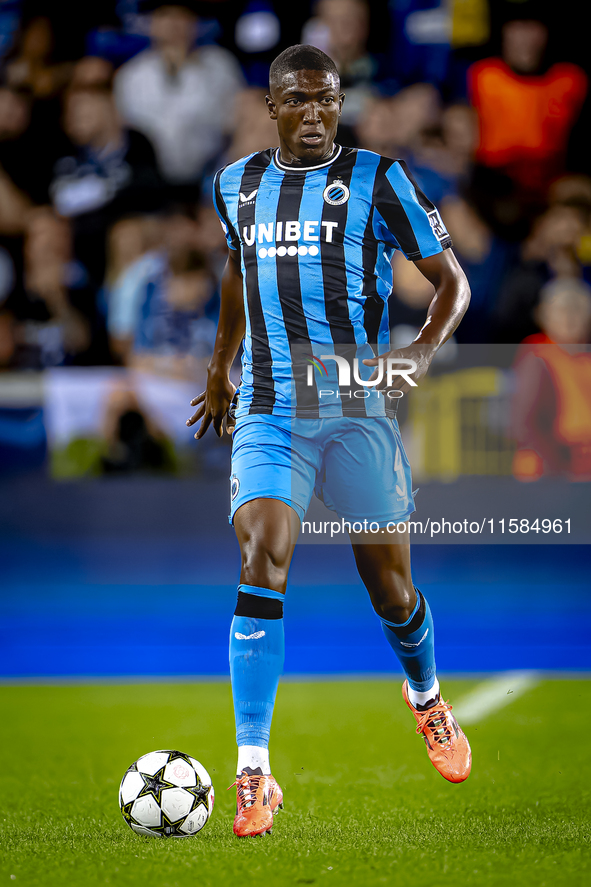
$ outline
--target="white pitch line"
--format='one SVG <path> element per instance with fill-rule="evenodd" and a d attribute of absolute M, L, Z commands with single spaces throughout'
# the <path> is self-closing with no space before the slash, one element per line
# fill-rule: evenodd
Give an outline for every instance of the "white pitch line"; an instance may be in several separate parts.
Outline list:
<path fill-rule="evenodd" d="M 491 680 L 481 683 L 472 691 L 453 706 L 453 712 L 460 724 L 471 724 L 479 721 L 514 701 L 539 683 L 539 678 L 533 672 L 515 672 L 503 674 Z"/>

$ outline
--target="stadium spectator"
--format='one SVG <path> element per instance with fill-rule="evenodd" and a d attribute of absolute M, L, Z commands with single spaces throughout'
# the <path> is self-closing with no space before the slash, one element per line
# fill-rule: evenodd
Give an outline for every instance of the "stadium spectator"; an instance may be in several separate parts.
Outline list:
<path fill-rule="evenodd" d="M 394 148 L 396 140 L 395 117 L 392 105 L 392 98 L 373 96 L 365 103 L 363 111 L 358 120 L 355 129 L 355 141 L 359 147 L 390 156 L 396 156 Z"/>
<path fill-rule="evenodd" d="M 492 319 L 500 286 L 511 265 L 516 250 L 515 246 L 499 238 L 480 216 L 473 205 L 463 197 L 451 194 L 440 203 L 443 220 L 454 244 L 454 252 L 469 281 L 472 295 L 470 304 L 460 327 L 455 333 L 458 343 L 482 343 L 494 341 L 494 330 Z"/>
<path fill-rule="evenodd" d="M 0 234 L 10 234 L 22 231 L 29 202 L 23 189 L 24 179 L 30 173 L 35 174 L 34 169 L 27 162 L 30 158 L 24 156 L 30 146 L 25 135 L 30 122 L 30 110 L 28 98 L 10 89 L 0 87 Z"/>
<path fill-rule="evenodd" d="M 30 203 L 43 204 L 48 202 L 48 189 L 55 161 L 68 144 L 67 138 L 54 127 L 46 128 L 43 119 L 39 119 L 29 93 L 5 87 L 0 87 L 0 233 L 23 233 L 26 211 Z"/>
<path fill-rule="evenodd" d="M 571 63 L 555 64 L 545 70 L 543 65 L 549 29 L 543 22 L 531 19 L 516 19 L 505 23 L 502 36 L 502 58 L 489 58 L 473 63 L 468 72 L 469 94 L 479 116 L 480 136 L 477 154 L 478 162 L 508 176 L 516 186 L 521 202 L 543 204 L 550 182 L 563 173 L 569 134 L 577 118 L 587 91 L 587 77 L 582 69 Z"/>
<path fill-rule="evenodd" d="M 156 218 L 148 216 L 132 215 L 121 219 L 113 225 L 108 234 L 107 243 L 107 255 L 108 259 L 105 277 L 105 283 L 106 287 L 112 287 L 126 270 L 130 266 L 142 256 L 148 248 L 149 230 L 159 230 L 159 225 Z"/>
<path fill-rule="evenodd" d="M 193 380 L 202 376 L 212 353 L 216 332 L 216 314 L 217 304 L 215 282 L 204 255 L 194 250 L 180 252 L 170 257 L 168 270 L 146 286 L 130 362 L 130 366 L 164 375 Z"/>
<path fill-rule="evenodd" d="M 163 243 L 163 222 L 155 219 L 145 218 L 129 218 L 118 221 L 109 232 L 108 243 L 108 260 L 103 296 L 107 311 L 107 325 L 111 350 L 115 357 L 124 364 L 128 362 L 147 285 L 152 281 L 160 279 L 167 269 L 167 257 Z"/>
<path fill-rule="evenodd" d="M 17 188 L 9 176 L 8 176 L 0 166 L 0 235 L 18 235 L 23 233 L 27 211 L 30 207 L 30 202 L 27 196 Z"/>
<path fill-rule="evenodd" d="M 211 204 L 204 204 L 195 211 L 174 209 L 164 216 L 125 219 L 114 226 L 109 235 L 110 255 L 104 291 L 104 301 L 107 306 L 107 323 L 112 351 L 123 363 L 127 363 L 140 322 L 142 309 L 149 287 L 161 287 L 161 282 L 170 276 L 170 262 L 195 251 L 206 256 L 216 293 L 227 257 L 225 237 L 217 215 Z M 217 303 L 214 299 L 208 309 L 208 315 L 215 317 Z"/>
<path fill-rule="evenodd" d="M 99 468 L 106 474 L 125 474 L 150 472 L 167 473 L 174 472 L 176 468 L 176 459 L 173 444 L 143 408 L 136 392 L 131 388 L 121 385 L 113 389 L 106 404 L 103 432 L 107 450 L 99 459 Z"/>
<path fill-rule="evenodd" d="M 547 284 L 542 290 L 536 314 L 541 332 L 526 338 L 518 354 L 515 367 L 516 385 L 512 408 L 512 424 L 519 447 L 515 454 L 513 465 L 514 474 L 521 480 L 535 480 L 543 474 L 563 474 L 574 480 L 591 480 L 591 355 L 584 346 L 591 340 L 591 288 L 579 280 L 560 279 Z"/>
<path fill-rule="evenodd" d="M 413 262 L 407 260 L 401 252 L 397 250 L 394 254 L 392 262 L 394 287 L 389 300 L 389 309 L 391 328 L 391 342 L 396 346 L 404 347 L 412 342 L 425 322 L 427 309 L 433 297 L 434 290 L 432 285 L 418 271 Z"/>
<path fill-rule="evenodd" d="M 76 254 L 84 264 L 97 285 L 103 281 L 105 267 L 105 237 L 108 226 L 116 219 L 127 213 L 158 209 L 163 199 L 163 185 L 157 169 L 153 148 L 144 135 L 136 131 L 123 129 L 110 89 L 89 86 L 72 89 L 66 94 L 64 108 L 64 128 L 75 147 L 75 152 L 57 161 L 50 190 L 54 207 L 60 215 L 72 219 Z"/>
<path fill-rule="evenodd" d="M 85 56 L 74 65 L 70 85 L 72 88 L 93 87 L 98 87 L 111 88 L 113 79 L 113 65 L 109 60 L 96 56 Z"/>
<path fill-rule="evenodd" d="M 198 184 L 205 167 L 224 148 L 224 140 L 233 130 L 233 115 L 236 96 L 243 86 L 243 78 L 237 62 L 228 51 L 213 45 L 194 48 L 198 19 L 189 2 L 166 3 L 158 0 L 152 4 L 151 26 L 152 48 L 141 53 L 123 65 L 117 73 L 115 83 L 118 106 L 123 117 L 129 125 L 144 133 L 154 144 L 162 174 L 168 182 L 178 185 Z"/>
<path fill-rule="evenodd" d="M 414 152 L 419 149 L 423 133 L 440 123 L 440 98 L 436 89 L 428 84 L 415 84 L 400 91 L 393 98 L 384 98 L 372 99 L 367 102 L 364 112 L 357 125 L 356 131 L 360 146 L 375 151 L 380 150 L 389 157 L 411 160 Z"/>
<path fill-rule="evenodd" d="M 524 344 L 584 345 L 589 343 L 591 332 L 591 288 L 581 280 L 563 278 L 549 283 L 541 290 L 539 303 L 535 312 L 538 324 L 541 332 L 528 337 L 524 340 Z"/>
<path fill-rule="evenodd" d="M 0 370 L 7 368 L 11 364 L 15 347 L 12 318 L 9 312 L 5 311 L 0 304 Z"/>
<path fill-rule="evenodd" d="M 73 259 L 69 222 L 57 217 L 48 206 L 30 211 L 26 225 L 24 251 L 24 272 L 22 285 L 17 286 L 5 302 L 5 307 L 12 320 L 14 346 L 11 363 L 15 368 L 36 369 L 67 364 L 90 365 L 110 362 L 104 328 L 95 303 L 95 292 L 89 285 L 85 269 Z"/>
<path fill-rule="evenodd" d="M 447 79 L 451 47 L 450 38 L 458 36 L 457 31 L 458 20 L 463 14 L 475 25 L 475 18 L 487 18 L 486 0 L 469 3 L 468 11 L 466 2 L 448 3 L 444 0 L 406 0 L 387 4 L 391 20 L 391 52 L 394 78 L 403 85 L 419 81 L 440 85 Z M 465 33 L 466 41 L 469 45 L 473 41 Z M 481 36 L 476 42 L 483 42 Z"/>
<path fill-rule="evenodd" d="M 201 205 L 197 213 L 195 236 L 195 247 L 207 256 L 209 265 L 215 278 L 217 285 L 219 286 L 227 258 L 227 243 L 216 212 L 212 204 L 208 202 Z"/>
<path fill-rule="evenodd" d="M 512 264 L 499 288 L 494 314 L 494 324 L 497 342 L 517 342 L 538 331 L 534 313 L 542 287 L 553 278 L 579 278 L 583 274 L 577 253 L 584 230 L 584 222 L 580 209 L 570 206 L 556 205 L 549 209 L 537 219 L 528 238 L 521 245 L 517 258 Z"/>
<path fill-rule="evenodd" d="M 315 16 L 307 22 L 303 29 L 301 43 L 318 46 L 334 60 L 339 71 L 341 88 L 346 95 L 340 126 L 354 127 L 363 112 L 366 101 L 375 92 L 374 79 L 377 72 L 377 62 L 368 51 L 367 46 L 370 22 L 370 8 L 366 0 L 320 0 L 315 7 Z"/>
<path fill-rule="evenodd" d="M 436 205 L 440 204 L 444 199 L 458 195 L 463 187 L 469 182 L 473 165 L 477 139 L 477 125 L 473 110 L 465 104 L 453 104 L 443 110 L 438 123 L 422 131 L 417 146 L 410 159 L 412 170 L 423 190 Z"/>
<path fill-rule="evenodd" d="M 11 315 L 5 308 L 6 301 L 13 289 L 15 278 L 15 268 L 11 257 L 8 251 L 0 246 L 0 369 L 10 364 L 14 352 L 13 323 Z"/>
<path fill-rule="evenodd" d="M 22 34 L 20 43 L 6 62 L 4 77 L 6 84 L 13 88 L 26 88 L 36 98 L 45 99 L 58 95 L 67 84 L 72 72 L 72 65 L 68 62 L 55 63 L 52 58 L 54 46 L 54 37 L 50 19 L 41 15 L 32 19 L 26 26 Z"/>
<path fill-rule="evenodd" d="M 0 307 L 13 289 L 15 279 L 15 270 L 13 262 L 9 252 L 4 247 L 0 246 Z"/>
<path fill-rule="evenodd" d="M 560 204 L 580 207 L 588 213 L 591 211 L 591 178 L 584 175 L 567 175 L 555 181 L 549 190 L 548 199 L 550 205 Z"/>
<path fill-rule="evenodd" d="M 265 96 L 268 90 L 253 88 L 249 88 L 239 94 L 235 114 L 235 127 L 232 140 L 227 153 L 227 162 L 233 162 L 241 157 L 276 145 L 277 141 L 276 126 L 270 118 L 265 102 Z"/>
<path fill-rule="evenodd" d="M 469 280 L 472 294 L 470 304 L 460 326 L 454 335 L 454 341 L 461 343 L 486 343 L 494 340 L 494 328 L 491 320 L 501 282 L 511 266 L 515 247 L 497 237 L 468 200 L 453 191 L 453 179 L 450 175 L 448 191 L 438 192 L 443 198 L 440 204 L 442 218 L 454 244 L 454 253 Z M 393 341 L 400 345 L 409 344 L 424 323 L 425 313 L 434 290 L 416 270 L 412 262 L 408 262 L 398 250 L 393 257 L 393 271 L 394 287 L 390 302 Z M 425 168 L 421 168 L 417 173 L 421 184 Z M 426 188 L 429 196 L 436 188 Z"/>

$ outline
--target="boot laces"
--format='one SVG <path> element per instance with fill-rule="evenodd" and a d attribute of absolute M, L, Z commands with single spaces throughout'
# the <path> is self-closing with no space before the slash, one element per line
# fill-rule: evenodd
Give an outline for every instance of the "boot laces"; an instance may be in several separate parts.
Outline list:
<path fill-rule="evenodd" d="M 451 720 L 447 715 L 452 709 L 452 705 L 447 702 L 441 702 L 424 712 L 417 723 L 416 733 L 419 734 L 429 731 L 433 740 L 441 746 L 446 747 L 451 743 L 453 736 L 453 731 Z"/>
<path fill-rule="evenodd" d="M 239 808 L 243 810 L 248 809 L 256 803 L 257 799 L 257 793 L 262 777 L 261 775 L 253 776 L 246 774 L 227 787 L 229 791 L 232 787 L 237 787 L 237 800 Z"/>

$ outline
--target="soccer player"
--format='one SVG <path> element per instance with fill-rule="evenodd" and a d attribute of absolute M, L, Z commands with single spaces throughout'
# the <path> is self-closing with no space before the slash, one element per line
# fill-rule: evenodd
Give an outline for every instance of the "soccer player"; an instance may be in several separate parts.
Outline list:
<path fill-rule="evenodd" d="M 229 257 L 223 279 L 219 325 L 205 391 L 190 402 L 198 408 L 186 424 L 201 423 L 194 437 L 200 439 L 211 425 L 221 437 L 224 420 L 233 432 L 230 517 L 238 538 L 242 562 L 237 604 L 230 634 L 230 666 L 238 743 L 236 836 L 253 836 L 269 832 L 284 795 L 271 773 L 268 748 L 273 707 L 284 658 L 283 601 L 297 533 L 313 491 L 345 521 L 371 520 L 383 529 L 390 522 L 404 522 L 414 510 L 409 466 L 392 409 L 392 393 L 403 392 L 426 373 L 435 352 L 455 330 L 469 303 L 469 285 L 450 248 L 451 241 L 434 206 L 416 186 L 402 162 L 337 145 L 334 140 L 344 99 L 334 61 L 314 46 L 295 45 L 282 52 L 271 65 L 268 110 L 278 129 L 279 148 L 255 153 L 223 168 L 214 179 L 214 202 L 227 236 Z M 434 767 L 450 782 L 462 782 L 471 771 L 470 745 L 441 696 L 435 670 L 432 617 L 426 598 L 412 583 L 408 534 L 382 545 L 369 533 L 350 533 L 356 564 L 386 636 L 405 673 L 402 695 L 414 716 Z M 390 352 L 387 302 L 392 286 L 391 257 L 400 248 L 436 288 L 425 323 L 412 345 Z M 380 378 L 379 360 L 414 360 L 404 380 Z M 237 393 L 229 378 L 229 369 L 243 341 L 242 379 Z M 341 364 L 353 358 L 357 388 L 349 386 Z M 305 363 L 312 367 L 308 373 L 298 372 Z"/>

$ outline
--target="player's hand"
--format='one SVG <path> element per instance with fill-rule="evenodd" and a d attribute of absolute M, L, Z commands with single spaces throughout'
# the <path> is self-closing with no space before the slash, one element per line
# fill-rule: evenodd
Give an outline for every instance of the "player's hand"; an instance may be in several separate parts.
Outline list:
<path fill-rule="evenodd" d="M 370 379 L 371 381 L 379 378 L 379 361 L 382 359 L 384 368 L 383 377 L 375 388 L 385 394 L 389 391 L 399 391 L 405 394 L 414 387 L 402 376 L 393 376 L 392 385 L 388 385 L 386 370 L 386 362 L 388 358 L 414 361 L 416 365 L 416 370 L 409 372 L 410 378 L 417 383 L 425 376 L 437 350 L 436 346 L 428 345 L 413 344 L 387 352 L 378 357 L 363 360 L 363 364 L 377 367 Z"/>
<path fill-rule="evenodd" d="M 224 417 L 226 421 L 226 429 L 228 433 L 232 433 L 235 423 L 235 419 L 227 414 L 233 399 L 236 389 L 226 374 L 219 374 L 209 368 L 206 390 L 191 400 L 190 404 L 197 407 L 195 413 L 185 422 L 189 428 L 201 419 L 201 423 L 194 436 L 196 440 L 201 439 L 206 432 L 211 424 L 219 438 L 222 437 Z"/>

